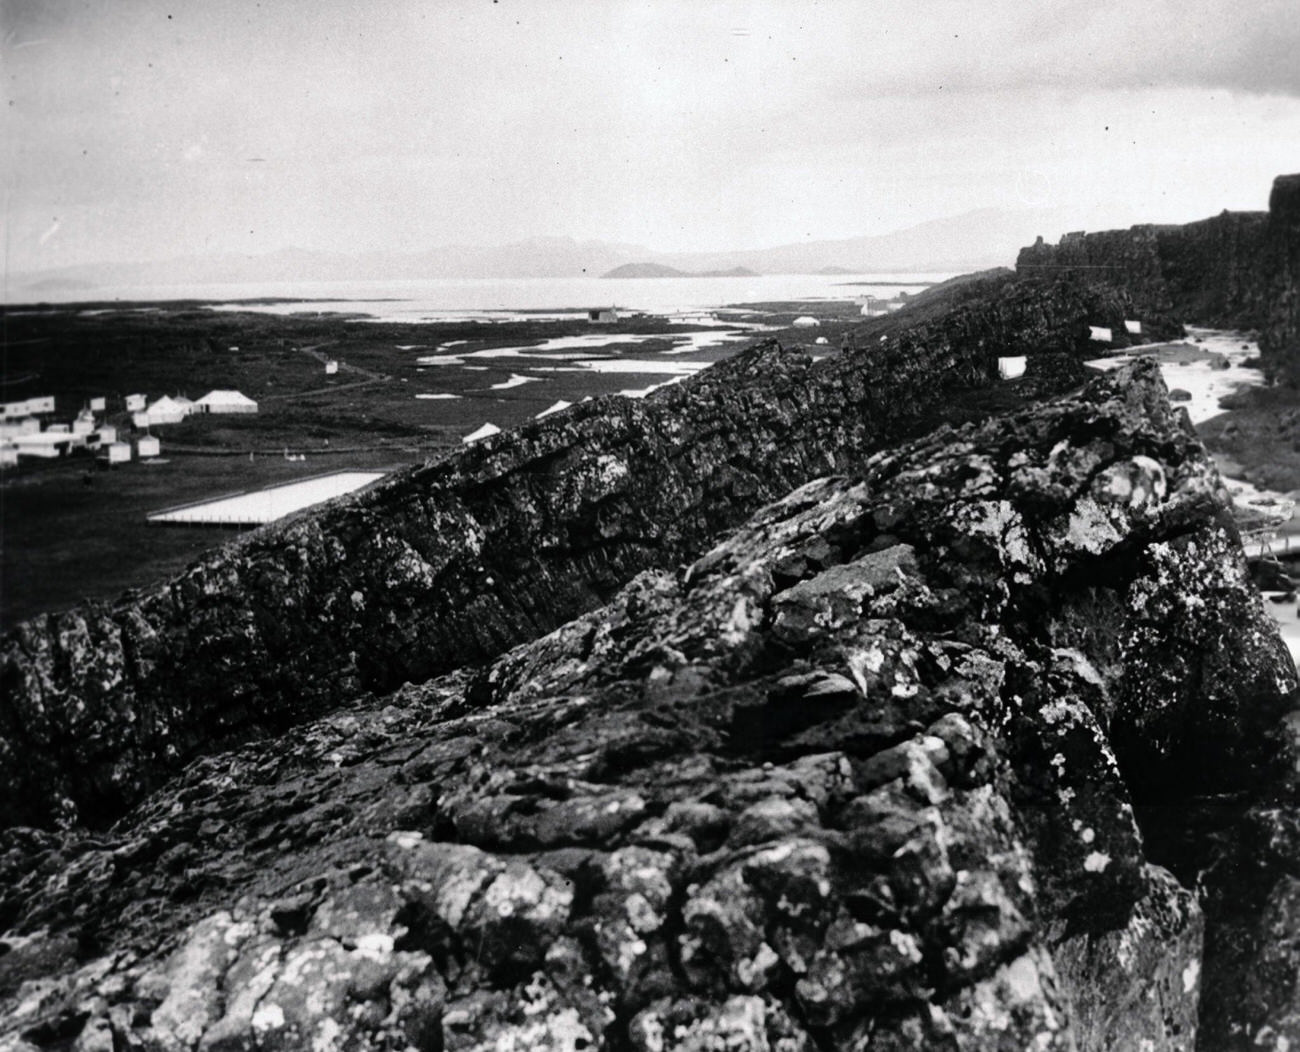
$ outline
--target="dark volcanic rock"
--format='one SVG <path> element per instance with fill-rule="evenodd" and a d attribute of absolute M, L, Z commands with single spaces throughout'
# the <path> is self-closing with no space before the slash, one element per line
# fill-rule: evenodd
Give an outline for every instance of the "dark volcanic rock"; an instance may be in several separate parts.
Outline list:
<path fill-rule="evenodd" d="M 1270 198 L 1269 227 L 1265 251 L 1269 281 L 1267 311 L 1260 340 L 1261 353 L 1268 370 L 1292 385 L 1300 384 L 1300 174 L 1277 177 Z"/>
<path fill-rule="evenodd" d="M 96 604 L 22 624 L 5 638 L 0 656 L 0 823 L 104 822 L 190 756 L 255 733 L 285 728 L 363 691 L 384 692 L 496 654 L 598 604 L 638 571 L 687 559 L 751 511 L 810 478 L 836 470 L 932 421 L 956 388 L 989 381 L 989 351 L 975 342 L 912 343 L 822 361 L 763 344 L 647 400 L 602 399 L 488 440 L 448 460 L 404 472 L 364 495 L 262 530 L 205 558 L 182 576 L 111 606 Z"/>
<path fill-rule="evenodd" d="M 107 833 L 0 832 L 1 1026 L 12 1048 L 262 1049 L 266 1048 L 601 1049 L 1192 1049 L 1200 1024 L 1212 1049 L 1254 1048 L 1295 1031 L 1297 835 L 1295 671 L 1249 582 L 1216 472 L 1148 362 L 1096 379 L 1082 394 L 839 465 L 849 474 L 812 481 L 765 508 L 684 570 L 643 572 L 602 607 L 492 662 L 349 707 L 276 739 L 196 762 Z M 1211 890 L 1202 908 L 1191 888 L 1201 873 Z"/>
<path fill-rule="evenodd" d="M 1166 307 L 1142 302 L 1123 285 L 1101 281 L 1093 271 L 1025 275 L 995 274 L 918 297 L 916 304 L 863 325 L 860 340 L 883 337 L 916 348 L 945 343 L 963 347 L 980 346 L 992 357 L 1028 357 L 1027 373 L 1041 381 L 1050 375 L 1073 384 L 1083 380 L 1082 361 L 1110 349 L 1154 340 L 1182 337 L 1183 326 L 1168 316 Z M 1091 340 L 1091 326 L 1110 328 L 1113 341 L 1103 345 Z M 1143 334 L 1130 337 L 1123 323 L 1130 318 L 1143 321 Z M 1042 390 L 1060 390 L 1062 386 L 1043 383 Z"/>
<path fill-rule="evenodd" d="M 1039 242 L 1020 251 L 1016 273 L 1031 279 L 1054 282 L 1064 277 L 1111 286 L 1131 296 L 1136 310 L 1165 314 L 1191 324 L 1260 329 L 1260 347 L 1266 373 L 1292 384 L 1300 383 L 1300 175 L 1284 175 L 1275 179 L 1267 212 L 1225 213 L 1202 221 L 1179 226 L 1136 226 L 1129 230 L 1066 235 L 1056 247 Z"/>

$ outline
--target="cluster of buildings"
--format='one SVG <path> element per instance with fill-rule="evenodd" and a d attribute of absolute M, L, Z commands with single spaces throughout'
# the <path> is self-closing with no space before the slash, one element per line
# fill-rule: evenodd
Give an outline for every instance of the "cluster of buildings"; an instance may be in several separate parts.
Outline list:
<path fill-rule="evenodd" d="M 860 310 L 860 315 L 864 317 L 877 317 L 887 314 L 904 306 L 908 298 L 907 293 L 902 293 L 891 299 L 873 296 L 866 296 L 859 300 Z"/>
<path fill-rule="evenodd" d="M 150 403 L 144 394 L 125 395 L 123 407 L 135 430 L 145 432 L 134 436 L 133 443 L 107 420 L 107 397 L 89 398 L 71 421 L 55 421 L 56 401 L 53 395 L 0 403 L 0 468 L 18 465 L 21 458 L 54 459 L 82 450 L 98 453 L 101 460 L 109 465 L 157 456 L 161 450 L 159 438 L 149 432 L 152 426 L 177 423 L 193 413 L 257 413 L 257 402 L 237 391 L 213 390 L 197 400 L 164 395 Z"/>

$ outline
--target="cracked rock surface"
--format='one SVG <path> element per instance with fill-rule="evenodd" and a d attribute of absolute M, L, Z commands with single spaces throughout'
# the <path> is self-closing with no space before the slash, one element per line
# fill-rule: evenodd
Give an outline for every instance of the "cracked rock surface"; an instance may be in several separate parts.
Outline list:
<path fill-rule="evenodd" d="M 862 458 L 769 504 L 685 568 L 642 572 L 604 606 L 488 663 L 354 703 L 279 737 L 199 760 L 103 833 L 12 828 L 0 834 L 0 1048 L 192 1050 L 420 1048 L 453 1050 L 1246 1049 L 1297 1041 L 1300 854 L 1294 668 L 1250 584 L 1216 472 L 1148 362 L 1138 362 L 1062 399 Z"/>

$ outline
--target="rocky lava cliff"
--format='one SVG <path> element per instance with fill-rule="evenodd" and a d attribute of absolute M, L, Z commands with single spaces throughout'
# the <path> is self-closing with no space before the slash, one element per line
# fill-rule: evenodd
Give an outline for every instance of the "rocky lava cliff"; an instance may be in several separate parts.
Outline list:
<path fill-rule="evenodd" d="M 5 637 L 0 679 L 0 1048 L 104 1050 L 401 1049 L 1283 1049 L 1300 1041 L 1300 725 L 1294 667 L 1251 585 L 1219 476 L 1149 362 L 1079 385 L 1089 328 L 1139 313 L 1158 331 L 1182 320 L 1164 270 L 1162 294 L 1071 274 L 989 277 L 862 328 L 862 347 L 818 362 L 767 343 L 641 403 L 610 399 L 578 407 L 244 539 L 154 590 L 32 621 Z M 998 384 L 996 357 L 1029 354 L 1027 379 Z"/>
<path fill-rule="evenodd" d="M 1267 212 L 1224 214 L 1183 226 L 1134 226 L 1131 230 L 1068 235 L 1055 247 L 1040 242 L 1021 251 L 1016 265 L 1019 276 L 1043 281 L 1070 277 L 1126 290 L 1140 310 L 1174 315 L 1185 323 L 1258 329 L 1266 372 L 1290 384 L 1300 384 L 1300 174 L 1280 176 L 1274 182 Z"/>
<path fill-rule="evenodd" d="M 1138 364 L 1068 397 L 865 456 L 767 506 L 686 568 L 643 572 L 602 607 L 490 663 L 356 703 L 285 735 L 196 762 L 106 833 L 9 830 L 2 859 L 0 988 L 11 1048 L 877 1049 L 1194 1048 L 1252 1048 L 1258 1035 L 1298 1035 L 1295 937 L 1300 928 L 1295 671 L 1251 587 L 1216 472 L 1149 364 Z"/>

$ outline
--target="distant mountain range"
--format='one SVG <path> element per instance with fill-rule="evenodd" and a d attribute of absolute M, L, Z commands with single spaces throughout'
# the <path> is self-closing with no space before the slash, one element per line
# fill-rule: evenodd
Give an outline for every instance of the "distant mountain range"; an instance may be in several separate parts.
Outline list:
<path fill-rule="evenodd" d="M 681 276 L 798 273 L 830 274 L 963 271 L 1013 263 L 1018 249 L 1041 235 L 1053 242 L 1066 230 L 1087 226 L 1080 216 L 1063 209 L 1014 210 L 983 209 L 886 234 L 831 240 L 806 241 L 763 249 L 702 253 L 661 253 L 641 246 L 557 237 L 534 238 L 499 246 L 447 246 L 419 252 L 370 252 L 357 255 L 289 249 L 263 255 L 195 256 L 150 262 L 90 264 L 7 275 L 8 299 L 75 288 L 91 293 L 95 287 L 191 285 L 458 278 L 557 278 L 591 276 Z"/>

